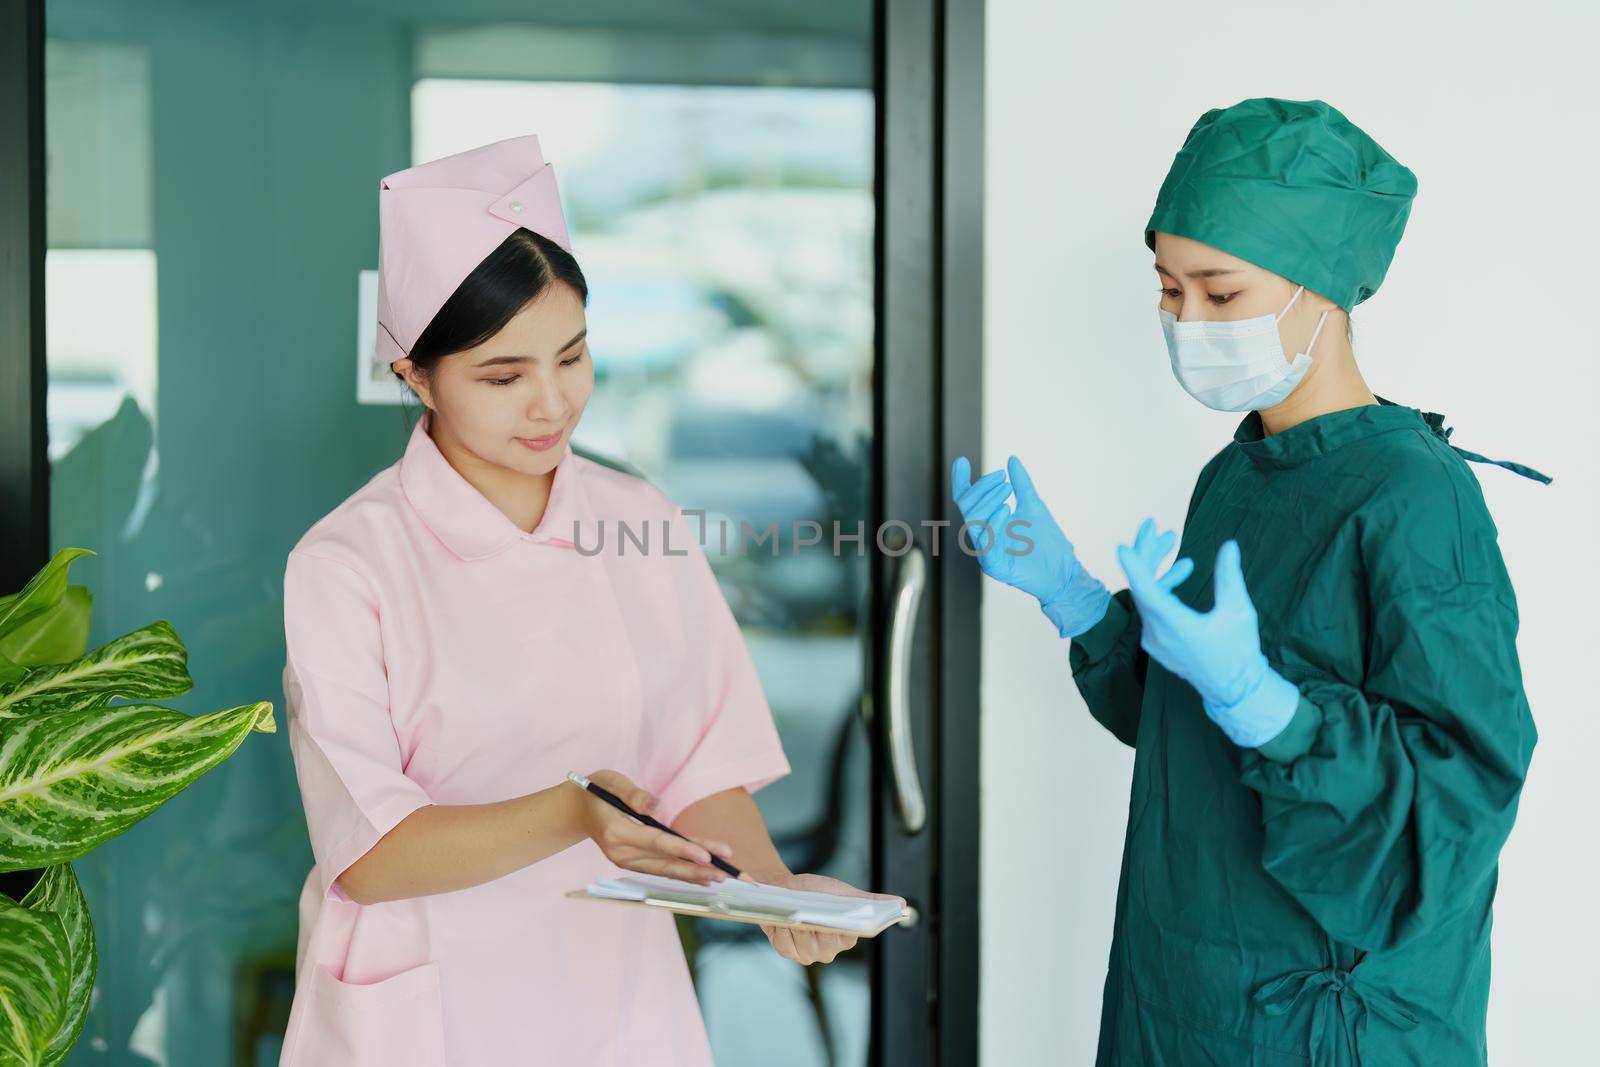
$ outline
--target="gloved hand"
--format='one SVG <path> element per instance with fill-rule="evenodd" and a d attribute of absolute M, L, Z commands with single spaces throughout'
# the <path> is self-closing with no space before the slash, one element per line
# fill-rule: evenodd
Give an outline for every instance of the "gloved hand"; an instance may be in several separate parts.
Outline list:
<path fill-rule="evenodd" d="M 1157 536 L 1154 522 L 1148 519 L 1140 526 L 1132 546 L 1119 546 L 1117 552 L 1142 623 L 1141 644 L 1145 651 L 1171 672 L 1193 686 L 1201 696 L 1205 712 L 1236 745 L 1256 748 L 1280 734 L 1295 714 L 1300 698 L 1298 688 L 1271 668 L 1261 650 L 1258 618 L 1245 586 L 1237 542 L 1228 540 L 1218 550 L 1214 574 L 1214 607 L 1204 614 L 1185 605 L 1172 591 L 1183 579 L 1170 580 L 1181 569 L 1185 577 L 1193 567 L 1188 559 L 1180 559 L 1166 575 L 1157 578 L 1157 569 L 1172 547 L 1173 533 Z"/>
<path fill-rule="evenodd" d="M 1040 497 L 1019 458 L 1010 457 L 1007 472 L 993 471 L 972 483 L 970 463 L 963 455 L 951 464 L 952 497 L 965 523 L 986 523 L 988 530 L 975 526 L 970 532 L 982 571 L 990 577 L 1033 595 L 1063 637 L 1074 637 L 1092 628 L 1105 615 L 1110 598 L 1107 589 L 1081 566 L 1072 547 Z M 1016 494 L 1015 512 L 1008 503 L 1014 486 Z"/>

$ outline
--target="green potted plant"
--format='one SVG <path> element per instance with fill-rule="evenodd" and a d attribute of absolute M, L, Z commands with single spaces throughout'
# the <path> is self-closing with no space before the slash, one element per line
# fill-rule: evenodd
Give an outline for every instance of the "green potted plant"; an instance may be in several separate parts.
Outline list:
<path fill-rule="evenodd" d="M 62 549 L 20 592 L 0 598 L 0 1067 L 51 1065 L 62 1061 L 82 1030 L 96 971 L 96 948 L 89 913 L 70 863 L 133 825 L 233 753 L 250 732 L 275 732 L 271 703 L 257 702 L 194 717 L 148 702 L 178 696 L 192 688 L 184 646 L 169 623 L 159 620 L 85 653 L 92 599 L 87 588 L 67 582 L 70 564 L 89 550 Z"/>

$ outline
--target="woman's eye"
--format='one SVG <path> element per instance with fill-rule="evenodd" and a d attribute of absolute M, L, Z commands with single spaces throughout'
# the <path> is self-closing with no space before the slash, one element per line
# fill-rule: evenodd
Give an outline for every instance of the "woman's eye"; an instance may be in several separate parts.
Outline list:
<path fill-rule="evenodd" d="M 1164 298 L 1175 299 L 1181 296 L 1181 290 L 1170 288 L 1162 288 L 1157 290 Z"/>
<path fill-rule="evenodd" d="M 497 386 L 506 386 L 516 381 L 518 376 L 511 376 L 506 378 L 496 379 L 490 379 L 484 380 L 489 384 Z"/>
<path fill-rule="evenodd" d="M 561 361 L 560 366 L 572 366 L 581 361 L 584 353 L 582 351 L 567 360 Z"/>
<path fill-rule="evenodd" d="M 1237 293 L 1228 293 L 1226 294 L 1210 294 L 1209 298 L 1213 304 L 1218 305 L 1227 304 Z"/>

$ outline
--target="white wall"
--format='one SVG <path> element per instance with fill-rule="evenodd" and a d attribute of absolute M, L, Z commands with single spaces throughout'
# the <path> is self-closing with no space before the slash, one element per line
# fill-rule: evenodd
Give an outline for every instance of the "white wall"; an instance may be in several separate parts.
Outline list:
<path fill-rule="evenodd" d="M 1377 393 L 1447 415 L 1459 446 L 1536 466 L 1556 478 L 1548 489 L 1493 467 L 1478 467 L 1520 601 L 1525 682 L 1540 735 L 1516 828 L 1501 860 L 1489 1032 L 1493 1063 L 1566 1064 L 1591 1041 L 1599 958 L 1600 664 L 1596 546 L 1600 471 L 1594 434 L 1600 295 L 1600 108 L 1593 79 L 1600 7 L 1583 0 L 1520 3 L 1352 2 L 1319 5 L 1237 0 L 1218 5 L 1150 0 L 1124 4 L 988 0 L 984 470 L 1019 453 L 1092 571 L 1117 588 L 1114 549 L 1147 513 L 1180 524 L 1195 475 L 1237 422 L 1193 403 L 1172 380 L 1155 316 L 1156 280 L 1141 232 L 1159 184 L 1190 125 L 1204 110 L 1256 95 L 1326 99 L 1417 174 L 1420 188 L 1405 238 L 1381 292 L 1355 310 L 1356 355 Z M 986 1065 L 1092 1063 L 1133 756 L 1092 721 L 1071 683 L 1065 647 L 1028 596 L 985 582 L 983 660 L 983 1055 Z M 1042 919 L 1030 900 L 1041 884 L 1062 895 L 1063 905 Z"/>

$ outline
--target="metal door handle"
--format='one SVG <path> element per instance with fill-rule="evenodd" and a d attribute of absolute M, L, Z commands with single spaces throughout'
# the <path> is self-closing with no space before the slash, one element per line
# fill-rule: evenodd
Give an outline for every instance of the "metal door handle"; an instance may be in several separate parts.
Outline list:
<path fill-rule="evenodd" d="M 899 561 L 894 593 L 890 608 L 887 675 L 887 739 L 890 775 L 895 792 L 900 823 L 905 834 L 916 835 L 926 825 L 926 804 L 917 764 L 910 718 L 910 685 L 911 659 L 920 601 L 926 584 L 927 566 L 921 549 L 913 543 Z"/>

